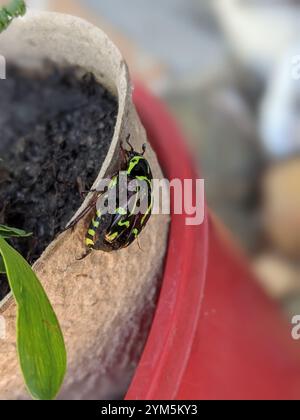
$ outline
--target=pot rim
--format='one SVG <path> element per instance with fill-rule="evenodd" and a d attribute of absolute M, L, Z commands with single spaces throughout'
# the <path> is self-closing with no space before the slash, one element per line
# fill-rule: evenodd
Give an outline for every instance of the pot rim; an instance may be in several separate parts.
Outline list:
<path fill-rule="evenodd" d="M 185 219 L 189 216 L 185 214 L 177 215 L 171 214 L 169 241 L 165 263 L 161 293 L 152 325 L 144 351 L 125 399 L 130 400 L 152 400 L 159 395 L 160 399 L 173 400 L 176 396 L 189 359 L 201 313 L 208 263 L 209 229 L 208 213 L 206 209 L 204 223 L 198 226 L 186 226 Z M 168 179 L 190 179 L 194 181 L 199 177 L 195 168 L 196 166 L 188 152 L 185 140 L 176 123 L 160 100 L 151 95 L 141 84 L 137 83 L 134 92 L 134 101 L 152 147 L 157 154 L 159 162 L 165 174 Z M 176 149 L 176 153 L 172 153 L 172 149 Z"/>

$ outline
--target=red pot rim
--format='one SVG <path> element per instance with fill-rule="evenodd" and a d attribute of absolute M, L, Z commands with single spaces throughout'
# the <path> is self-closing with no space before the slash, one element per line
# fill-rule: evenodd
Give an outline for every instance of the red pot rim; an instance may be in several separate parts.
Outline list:
<path fill-rule="evenodd" d="M 128 393 L 126 399 L 135 399 L 150 400 L 158 395 L 166 400 L 175 398 L 189 358 L 200 314 L 204 291 L 208 252 L 208 222 L 206 214 L 204 224 L 197 226 L 187 226 L 185 222 L 187 214 L 175 215 L 171 211 L 171 220 L 168 249 L 165 264 L 162 287 L 157 308 L 151 330 L 144 351 Z M 185 141 L 176 124 L 163 104 L 138 83 L 134 93 L 134 101 L 150 142 L 157 155 L 165 176 L 169 179 L 190 179 L 194 180 L 198 179 L 193 160 L 187 151 Z M 171 197 L 171 210 L 173 207 L 173 197 Z"/>

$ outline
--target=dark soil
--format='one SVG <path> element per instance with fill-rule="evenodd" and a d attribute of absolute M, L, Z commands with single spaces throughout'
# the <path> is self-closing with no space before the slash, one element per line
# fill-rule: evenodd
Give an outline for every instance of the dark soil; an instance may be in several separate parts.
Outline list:
<path fill-rule="evenodd" d="M 62 231 L 82 201 L 80 190 L 90 188 L 97 175 L 107 153 L 113 135 L 117 113 L 117 102 L 104 88 L 97 83 L 91 74 L 83 74 L 77 69 L 58 69 L 47 63 L 42 74 L 27 74 L 14 67 L 7 70 L 7 80 L 0 80 L 0 159 L 0 223 L 33 232 L 32 238 L 14 240 L 13 244 L 31 264 L 38 259 L 41 254 L 57 234 Z M 3 275 L 0 279 L 0 301 L 8 292 L 7 280 Z"/>

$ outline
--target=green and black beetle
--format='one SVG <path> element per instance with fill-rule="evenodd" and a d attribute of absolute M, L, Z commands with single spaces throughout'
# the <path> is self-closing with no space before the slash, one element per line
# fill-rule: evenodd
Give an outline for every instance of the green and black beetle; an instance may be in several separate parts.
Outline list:
<path fill-rule="evenodd" d="M 101 250 L 107 252 L 116 251 L 127 247 L 133 243 L 138 237 L 150 219 L 153 205 L 152 188 L 153 175 L 149 163 L 145 157 L 146 145 L 143 146 L 142 153 L 137 153 L 129 142 L 130 136 L 126 140 L 131 150 L 126 150 L 121 143 L 121 148 L 123 159 L 120 172 L 112 176 L 107 191 L 103 193 L 93 190 L 95 194 L 88 206 L 84 210 L 67 228 L 72 228 L 93 208 L 95 208 L 95 213 L 87 232 L 85 239 L 85 244 L 88 252 L 81 259 L 85 258 L 93 250 Z M 122 172 L 126 174 L 127 183 L 126 188 L 126 199 L 122 204 L 120 196 L 120 175 Z M 101 209 L 106 207 L 107 202 L 112 194 L 116 196 L 116 208 L 114 212 L 103 212 Z M 145 188 L 138 187 L 133 191 L 128 191 L 128 186 L 131 181 L 136 181 L 137 185 L 144 183 Z M 137 210 L 143 208 L 147 210 L 143 212 Z"/>

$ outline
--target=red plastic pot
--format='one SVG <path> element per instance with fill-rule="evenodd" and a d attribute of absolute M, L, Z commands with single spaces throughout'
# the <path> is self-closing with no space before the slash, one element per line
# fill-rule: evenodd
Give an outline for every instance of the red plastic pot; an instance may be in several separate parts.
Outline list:
<path fill-rule="evenodd" d="M 300 399 L 300 343 L 291 339 L 291 325 L 285 321 L 276 305 L 266 297 L 257 285 L 244 257 L 225 230 L 207 210 L 204 223 L 198 227 L 185 226 L 186 215 L 172 215 L 169 243 L 161 293 L 150 335 L 126 398 L 128 400 L 185 399 Z M 164 106 L 141 86 L 137 84 L 134 96 L 137 109 L 167 178 L 194 179 L 198 176 L 180 131 Z"/>

